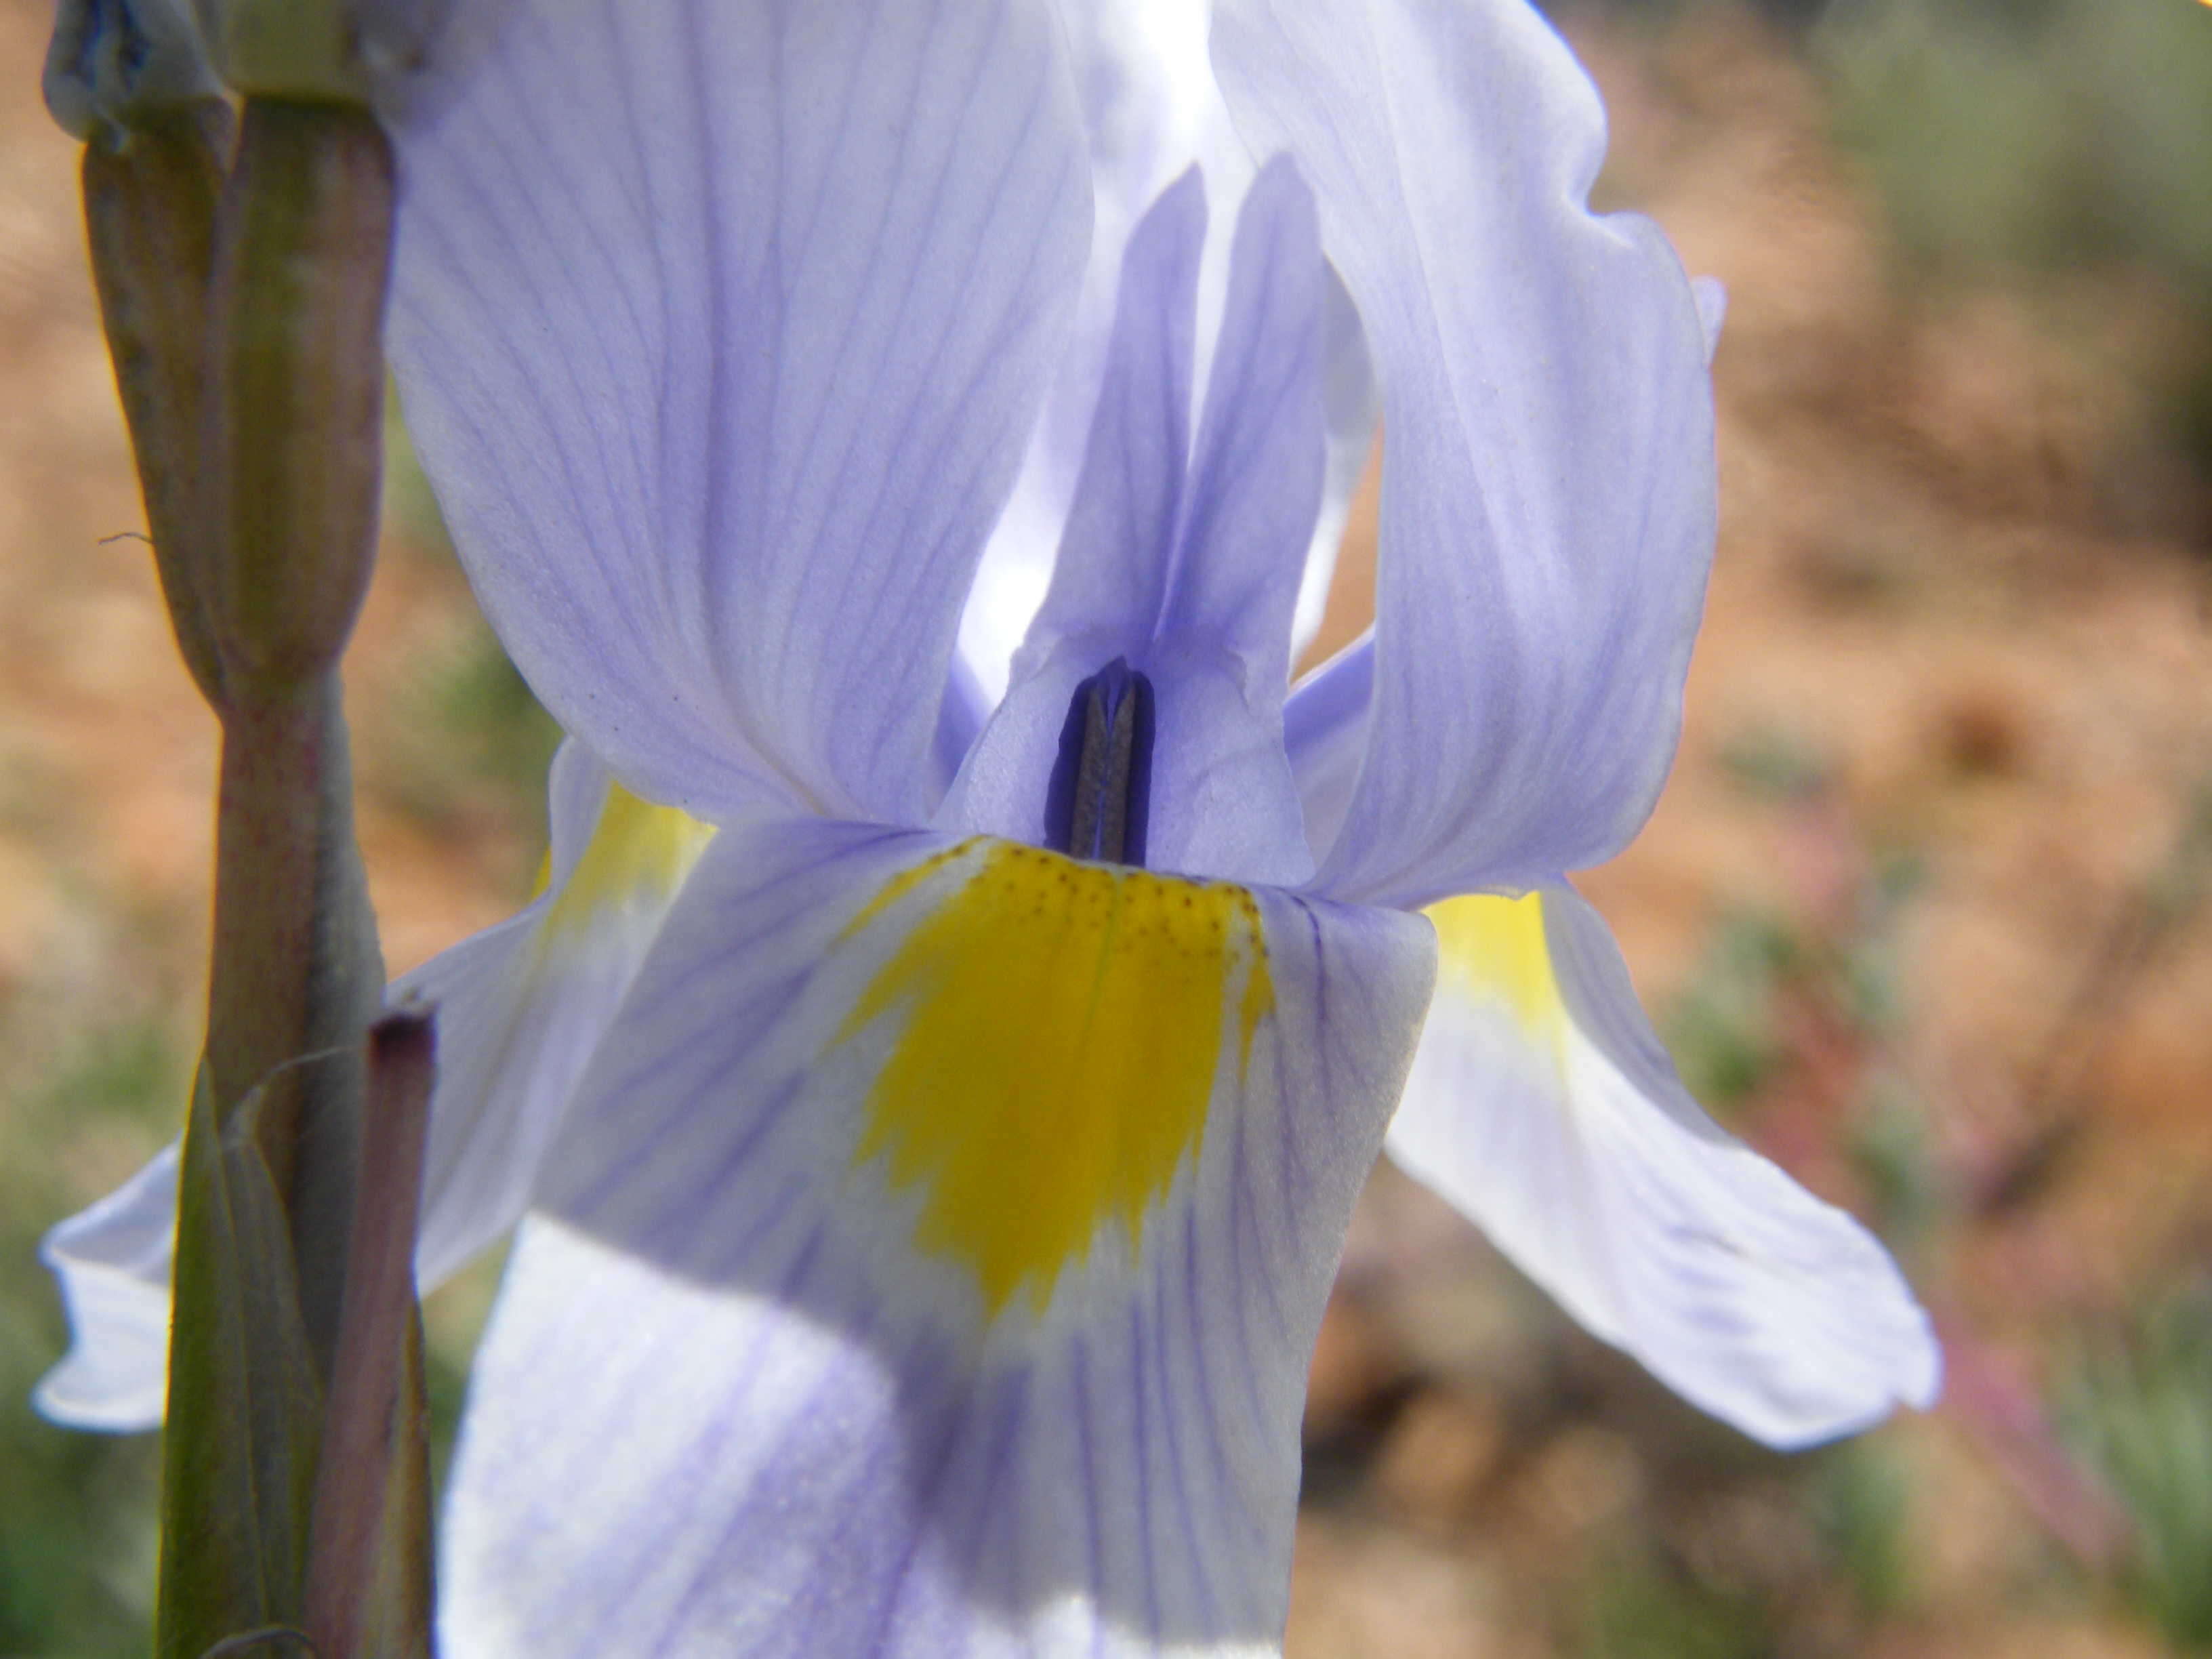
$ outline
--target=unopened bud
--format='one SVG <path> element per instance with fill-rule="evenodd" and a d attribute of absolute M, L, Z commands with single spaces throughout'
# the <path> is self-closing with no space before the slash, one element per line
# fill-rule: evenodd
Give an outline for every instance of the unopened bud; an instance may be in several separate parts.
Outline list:
<path fill-rule="evenodd" d="M 60 125 L 79 139 L 112 138 L 143 125 L 149 114 L 220 94 L 220 87 L 184 0 L 60 0 L 42 80 L 48 108 Z"/>
<path fill-rule="evenodd" d="M 96 139 L 87 146 L 82 161 L 82 192 L 91 262 L 119 393 L 131 438 L 155 556 L 180 651 L 204 696 L 220 706 L 222 678 L 218 644 L 210 614 L 215 529 L 201 488 L 210 292 L 216 208 L 234 125 L 228 104 L 206 97 L 165 111 L 147 112 L 124 143 Z"/>
<path fill-rule="evenodd" d="M 221 209 L 214 297 L 216 384 L 209 498 L 225 506 L 216 614 L 228 665 L 245 685 L 297 684 L 336 666 L 372 570 L 380 482 L 385 370 L 380 337 L 391 258 L 393 173 L 391 149 L 375 119 L 361 107 L 254 98 L 246 100 L 238 156 Z"/>

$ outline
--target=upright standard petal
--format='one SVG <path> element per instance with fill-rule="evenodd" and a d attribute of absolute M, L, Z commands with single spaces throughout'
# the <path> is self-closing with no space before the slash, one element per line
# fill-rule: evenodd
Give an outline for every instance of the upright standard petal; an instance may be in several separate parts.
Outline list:
<path fill-rule="evenodd" d="M 1370 902 L 1423 902 L 1458 892 L 1526 885 L 1607 857 L 1641 825 L 1664 777 L 1679 732 L 1680 693 L 1716 528 L 1711 401 L 1698 303 L 1664 237 L 1640 216 L 1590 215 L 1585 198 L 1604 149 L 1602 110 L 1565 46 L 1529 5 L 1407 0 L 1219 0 L 1212 52 L 1233 117 L 1255 149 L 1287 149 L 1314 185 L 1327 248 L 1363 314 L 1383 394 L 1385 434 L 1372 709 L 1364 768 L 1321 880 L 1325 891 Z"/>
<path fill-rule="evenodd" d="M 523 1211 L 546 1147 L 565 1117 L 578 1080 L 617 1011 L 670 903 L 713 831 L 673 808 L 654 807 L 629 793 L 573 740 L 556 757 L 550 781 L 551 842 L 544 891 L 518 915 L 453 947 L 394 983 L 389 996 L 393 1006 L 430 1006 L 438 1012 L 439 1073 L 433 1104 L 416 1268 L 422 1284 L 433 1287 L 513 1227 Z M 34 1402 L 52 1419 L 83 1429 L 136 1430 L 160 1425 L 166 1391 L 177 1149 L 168 1146 L 124 1188 L 50 1231 L 40 1253 L 59 1283 L 74 1334 L 71 1351 L 40 1384 Z"/>
<path fill-rule="evenodd" d="M 1518 898 L 1463 897 L 1434 908 L 1441 953 L 1437 989 L 1389 1147 L 1395 1159 L 1451 1200 L 1592 1333 L 1626 1350 L 1684 1397 L 1768 1443 L 1790 1449 L 1849 1433 L 1884 1418 L 1900 1402 L 1925 1409 L 1940 1389 L 1941 1358 L 1929 1322 L 1881 1246 L 1849 1216 L 1820 1201 L 1711 1122 L 1687 1094 L 1641 1012 L 1625 966 L 1601 917 L 1568 888 L 1555 886 Z"/>
<path fill-rule="evenodd" d="M 1012 657 L 1047 588 L 1099 404 L 1128 240 L 1164 190 L 1194 164 L 1201 171 L 1218 228 L 1200 258 L 1194 357 L 1197 383 L 1206 383 L 1224 310 L 1231 252 L 1229 231 L 1259 166 L 1235 131 L 1214 77 L 1206 44 L 1212 8 L 1205 0 L 1060 0 L 1093 161 L 1097 224 L 1076 325 L 1006 513 L 994 532 L 961 627 L 961 652 L 994 702 L 1006 689 Z M 1358 313 L 1331 273 L 1325 311 L 1327 458 L 1321 509 L 1311 530 L 1293 626 L 1294 655 L 1319 624 L 1352 497 L 1369 458 L 1379 409 Z"/>
<path fill-rule="evenodd" d="M 1324 273 L 1310 195 L 1288 162 L 1277 162 L 1255 180 L 1239 218 L 1226 301 L 1202 416 L 1194 422 L 1193 313 L 1206 222 L 1202 180 L 1193 171 L 1164 194 L 1130 240 L 1112 354 L 1084 469 L 1050 590 L 1015 665 L 1015 682 L 949 798 L 940 822 L 1041 842 L 1048 781 L 1075 688 L 1117 657 L 1149 678 L 1159 708 L 1151 784 L 1152 863 L 1163 868 L 1279 884 L 1302 883 L 1312 872 L 1281 733 L 1292 610 L 1322 485 Z"/>
<path fill-rule="evenodd" d="M 1304 1371 L 1352 1202 L 1379 1143 L 1431 981 L 1432 943 L 1422 920 L 1067 860 L 1012 843 L 798 822 L 727 828 L 696 872 L 590 1077 L 524 1233 L 477 1368 L 450 1504 L 442 1576 L 447 1638 L 457 1651 L 804 1656 L 1273 1650 L 1284 1618 Z"/>
<path fill-rule="evenodd" d="M 416 441 L 478 594 L 501 636 L 547 705 L 643 795 L 717 818 L 768 799 L 835 813 L 918 823 L 936 802 L 931 737 L 962 600 L 1023 452 L 1081 274 L 1089 209 L 1081 125 L 1046 0 L 930 0 L 875 9 L 805 6 L 789 0 L 549 0 L 501 9 L 444 87 L 427 89 L 398 134 L 405 182 L 393 296 L 392 353 Z"/>
<path fill-rule="evenodd" d="M 994 531 L 962 621 L 959 648 L 994 704 L 1007 688 L 1011 659 L 1046 591 L 1091 434 L 1121 302 L 1120 289 L 1130 241 L 1164 190 L 1194 167 L 1204 170 L 1214 201 L 1235 200 L 1252 169 L 1218 95 L 1206 52 L 1206 9 L 1201 0 L 1056 0 L 1088 142 L 1093 178 L 1094 231 L 1074 323 L 1006 512 Z M 1209 249 L 1212 265 L 1225 266 L 1224 252 Z"/>
<path fill-rule="evenodd" d="M 1284 711 L 1285 747 L 1300 797 L 1308 843 L 1317 857 L 1325 857 L 1335 842 L 1350 807 L 1364 758 L 1374 681 L 1374 639 L 1371 629 L 1303 678 L 1292 689 Z"/>

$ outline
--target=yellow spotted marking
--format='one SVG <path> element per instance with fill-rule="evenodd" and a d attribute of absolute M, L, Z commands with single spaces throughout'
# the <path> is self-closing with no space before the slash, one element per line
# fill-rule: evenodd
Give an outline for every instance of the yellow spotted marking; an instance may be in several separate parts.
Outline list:
<path fill-rule="evenodd" d="M 1249 890 L 1085 861 L 1018 844 L 975 838 L 892 879 L 852 926 L 848 937 L 934 877 L 959 881 L 914 924 L 842 1024 L 840 1043 L 888 1013 L 902 1020 L 890 1055 L 872 1088 L 857 1164 L 884 1156 L 893 1188 L 927 1188 L 915 1240 L 922 1249 L 966 1261 L 994 1315 L 1025 1286 L 1033 1308 L 1042 1312 L 1062 1270 L 1085 1255 L 1102 1224 L 1118 1223 L 1135 1251 L 1146 1212 L 1202 1140 L 1226 1031 L 1235 1023 L 1240 1080 L 1255 1030 L 1274 1006 L 1260 913 Z"/>
<path fill-rule="evenodd" d="M 714 829 L 676 808 L 653 805 L 611 781 L 591 838 L 545 919 L 544 937 L 550 941 L 580 933 L 611 910 L 663 906 L 685 878 L 714 833 Z M 550 854 L 539 877 L 538 890 L 543 893 L 550 876 Z"/>
<path fill-rule="evenodd" d="M 1428 908 L 1426 913 L 1437 932 L 1440 973 L 1455 978 L 1466 991 L 1504 1000 L 1529 1036 L 1555 1040 L 1565 1029 L 1567 1017 L 1547 945 L 1541 896 L 1533 892 L 1516 898 L 1478 895 L 1450 899 Z"/>

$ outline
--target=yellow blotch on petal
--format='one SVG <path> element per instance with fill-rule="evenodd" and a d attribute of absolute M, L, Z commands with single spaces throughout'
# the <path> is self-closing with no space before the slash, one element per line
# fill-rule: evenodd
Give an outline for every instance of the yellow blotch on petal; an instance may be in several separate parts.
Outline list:
<path fill-rule="evenodd" d="M 1438 939 L 1440 978 L 1455 981 L 1463 993 L 1504 1001 L 1528 1036 L 1547 1043 L 1563 1035 L 1568 1018 L 1548 949 L 1540 894 L 1532 892 L 1516 898 L 1475 895 L 1448 900 L 1426 908 Z"/>
<path fill-rule="evenodd" d="M 568 882 L 546 915 L 544 937 L 550 944 L 582 933 L 611 910 L 664 906 L 690 872 L 715 830 L 675 807 L 654 805 L 611 781 L 594 830 Z M 550 860 L 540 873 L 538 890 L 542 892 L 550 876 Z"/>
<path fill-rule="evenodd" d="M 901 1021 L 891 1054 L 873 1086 L 856 1163 L 884 1155 L 893 1188 L 926 1188 L 916 1244 L 968 1262 L 994 1315 L 1023 1289 L 1042 1312 L 1060 1272 L 1086 1254 L 1102 1224 L 1118 1224 L 1136 1251 L 1146 1212 L 1201 1143 L 1228 1035 L 1234 1030 L 1240 1079 L 1256 1027 L 1274 1006 L 1260 911 L 1248 890 L 1084 861 L 1017 844 L 977 838 L 893 879 L 851 927 L 854 933 L 933 877 L 958 882 L 906 935 L 842 1024 L 841 1043 L 886 1014 Z"/>

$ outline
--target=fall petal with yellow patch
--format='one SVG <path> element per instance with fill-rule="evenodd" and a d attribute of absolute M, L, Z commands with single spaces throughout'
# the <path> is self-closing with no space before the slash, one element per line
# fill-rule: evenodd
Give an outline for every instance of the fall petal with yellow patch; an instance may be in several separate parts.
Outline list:
<path fill-rule="evenodd" d="M 1710 1120 L 1687 1092 L 1638 1004 L 1626 967 L 1602 919 L 1562 884 L 1514 898 L 1468 896 L 1431 908 L 1439 941 L 1438 986 L 1389 1146 L 1394 1159 L 1449 1199 L 1589 1330 L 1631 1353 L 1685 1397 L 1770 1443 L 1791 1447 L 1830 1439 L 1880 1420 L 1903 1402 L 1925 1410 L 1940 1389 L 1941 1358 L 1929 1323 L 1883 1248 L 1850 1215 L 1816 1199 Z"/>
<path fill-rule="evenodd" d="M 699 863 L 589 1074 L 548 1167 L 480 1359 L 477 1386 L 513 1390 L 517 1407 L 472 1423 L 458 1468 L 450 1548 L 532 1551 L 532 1597 L 501 1595 L 496 1572 L 455 1586 L 447 1620 L 474 1650 L 594 1652 L 588 1609 L 612 1607 L 668 1653 L 717 1650 L 728 1620 L 766 1604 L 836 1652 L 860 1651 L 879 1621 L 926 1630 L 933 1605 L 982 1607 L 967 1651 L 1018 1650 L 1097 1629 L 1103 1651 L 1272 1650 L 1282 1619 L 1304 1375 L 1349 1207 L 1374 1157 L 1430 981 L 1428 926 L 1418 918 L 1087 862 L 1006 842 L 792 823 L 725 829 Z M 598 1457 L 554 1430 L 572 1413 L 629 1422 L 621 1458 Z M 591 1528 L 514 1529 L 516 1492 L 592 1516 Z M 651 1561 L 600 1547 L 635 1524 L 660 1540 Z M 532 1407 L 523 1377 L 570 1379 Z M 653 1529 L 648 1517 L 670 1504 L 696 1524 Z"/>

